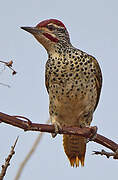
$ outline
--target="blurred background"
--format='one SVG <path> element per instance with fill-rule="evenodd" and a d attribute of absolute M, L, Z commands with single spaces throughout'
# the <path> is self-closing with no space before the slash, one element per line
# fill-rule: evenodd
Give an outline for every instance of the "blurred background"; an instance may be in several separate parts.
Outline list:
<path fill-rule="evenodd" d="M 3 68 L 0 63 L 0 83 L 4 83 L 10 85 L 10 88 L 0 85 L 0 111 L 12 115 L 21 115 L 29 118 L 32 122 L 41 123 L 45 123 L 49 117 L 48 108 L 48 104 L 49 102 L 44 80 L 45 76 L 45 64 L 48 57 L 45 50 L 33 37 L 33 36 L 20 29 L 21 26 L 34 26 L 41 21 L 46 19 L 55 18 L 61 20 L 66 26 L 70 34 L 72 44 L 76 47 L 96 57 L 98 60 L 102 70 L 103 76 L 103 86 L 100 101 L 97 109 L 94 115 L 94 119 L 91 125 L 98 125 L 98 133 L 99 133 L 117 142 L 118 136 L 118 123 L 117 119 L 118 99 L 118 51 L 118 1 L 102 0 L 97 1 L 93 0 L 73 0 L 68 1 L 61 0 L 57 1 L 53 0 L 19 0 L 21 1 L 12 0 L 10 1 L 0 1 L 0 60 L 7 61 L 12 59 L 14 63 L 13 65 L 18 73 L 14 76 L 11 75 L 11 71 L 7 68 L 2 72 Z M 103 147 L 93 142 L 88 143 L 87 148 L 86 159 L 84 168 L 71 168 L 68 160 L 64 152 L 62 144 L 62 136 L 58 135 L 55 139 L 52 139 L 51 134 L 45 133 L 35 153 L 28 163 L 24 170 L 20 179 L 22 180 L 43 179 L 57 179 L 55 180 L 65 179 L 72 180 L 72 178 L 77 179 L 109 179 L 117 177 L 117 167 L 118 161 L 101 156 L 92 156 L 92 150 L 101 150 Z M 0 126 L 0 167 L 4 162 L 4 160 L 7 156 L 17 136 L 20 136 L 15 150 L 15 154 L 12 159 L 4 180 L 14 179 L 16 173 L 20 164 L 28 152 L 39 132 L 25 132 L 20 129 L 1 123 Z"/>

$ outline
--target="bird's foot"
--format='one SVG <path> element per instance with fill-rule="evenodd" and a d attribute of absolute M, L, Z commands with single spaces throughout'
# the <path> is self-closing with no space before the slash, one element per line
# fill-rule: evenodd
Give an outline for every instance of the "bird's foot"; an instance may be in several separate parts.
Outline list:
<path fill-rule="evenodd" d="M 56 136 L 62 128 L 60 124 L 57 122 L 53 122 L 55 123 L 51 123 L 54 125 L 55 131 L 54 133 L 51 133 L 53 138 L 57 137 Z"/>
<path fill-rule="evenodd" d="M 97 126 L 93 126 L 95 127 L 91 127 L 91 137 L 87 138 L 87 143 L 90 141 L 94 141 L 94 140 L 97 136 L 97 130 L 98 130 Z"/>

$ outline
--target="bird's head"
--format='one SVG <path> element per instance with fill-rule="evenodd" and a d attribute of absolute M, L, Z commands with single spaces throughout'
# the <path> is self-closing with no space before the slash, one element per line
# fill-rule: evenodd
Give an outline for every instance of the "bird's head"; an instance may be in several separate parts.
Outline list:
<path fill-rule="evenodd" d="M 71 43 L 70 42 L 69 34 L 65 26 L 61 21 L 54 19 L 48 19 L 50 20 L 45 20 L 36 25 L 36 27 L 20 27 L 24 30 L 27 31 L 33 35 L 34 35 L 34 36 L 38 41 L 39 42 L 44 46 L 47 51 L 49 51 L 57 46 L 65 46 Z"/>

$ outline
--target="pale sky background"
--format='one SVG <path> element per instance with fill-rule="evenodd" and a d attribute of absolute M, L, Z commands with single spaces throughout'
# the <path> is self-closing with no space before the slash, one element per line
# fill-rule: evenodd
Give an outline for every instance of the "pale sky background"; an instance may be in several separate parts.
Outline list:
<path fill-rule="evenodd" d="M 53 18 L 61 20 L 66 26 L 70 34 L 72 44 L 76 47 L 83 50 L 97 58 L 101 67 L 103 75 L 103 85 L 102 92 L 98 108 L 94 114 L 94 119 L 91 125 L 98 125 L 98 133 L 99 133 L 118 142 L 118 92 L 118 0 L 109 0 L 59 0 L 60 1 L 52 0 L 22 0 L 18 1 L 14 0 L 9 1 L 1 0 L 0 3 L 0 59 L 6 61 L 13 60 L 15 69 L 18 72 L 16 76 L 12 76 L 10 71 L 7 68 L 4 72 L 0 73 L 0 82 L 8 84 L 12 87 L 10 88 L 0 86 L 1 95 L 0 96 L 0 102 L 1 112 L 7 113 L 11 115 L 22 115 L 30 118 L 32 122 L 45 123 L 49 116 L 48 111 L 48 97 L 44 82 L 44 77 L 45 65 L 47 58 L 47 54 L 43 47 L 28 33 L 20 29 L 20 26 L 34 26 L 41 21 L 46 19 Z M 108 180 L 117 178 L 118 166 L 118 161 L 104 157 L 91 155 L 93 150 L 101 150 L 103 147 L 93 142 L 89 143 L 87 147 L 86 159 L 84 168 L 71 168 L 68 160 L 64 152 L 62 144 L 62 136 L 58 135 L 55 139 L 52 139 L 50 134 L 45 134 L 35 153 L 28 163 L 24 170 L 20 180 L 57 179 L 55 180 L 66 179 L 70 180 L 74 179 L 83 180 L 88 179 L 95 180 L 106 179 Z M 22 130 L 2 123 L 0 126 L 0 167 L 4 162 L 4 160 L 7 156 L 18 134 L 20 137 L 16 147 L 16 153 L 12 159 L 11 164 L 4 179 L 7 180 L 13 180 L 20 164 L 28 152 L 38 134 L 37 132 L 25 132 Z"/>

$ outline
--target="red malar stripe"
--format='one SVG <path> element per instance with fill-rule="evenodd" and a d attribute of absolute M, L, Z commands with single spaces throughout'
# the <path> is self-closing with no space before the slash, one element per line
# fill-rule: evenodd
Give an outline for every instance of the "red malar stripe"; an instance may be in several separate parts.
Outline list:
<path fill-rule="evenodd" d="M 58 39 L 54 37 L 47 33 L 43 33 L 43 35 L 49 39 L 54 42 L 58 42 Z"/>

